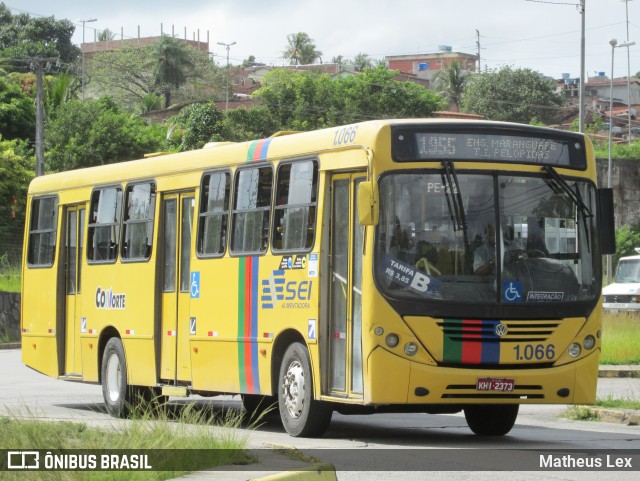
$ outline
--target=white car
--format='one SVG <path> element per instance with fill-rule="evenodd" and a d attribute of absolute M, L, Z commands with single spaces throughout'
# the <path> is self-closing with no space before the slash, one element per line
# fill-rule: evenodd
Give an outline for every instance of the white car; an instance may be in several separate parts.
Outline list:
<path fill-rule="evenodd" d="M 608 311 L 612 312 L 627 311 L 640 311 L 640 255 L 634 256 L 623 257 L 619 260 L 615 275 L 614 282 L 603 289 L 603 308 Z M 640 248 L 635 248 L 636 252 L 640 253 Z"/>

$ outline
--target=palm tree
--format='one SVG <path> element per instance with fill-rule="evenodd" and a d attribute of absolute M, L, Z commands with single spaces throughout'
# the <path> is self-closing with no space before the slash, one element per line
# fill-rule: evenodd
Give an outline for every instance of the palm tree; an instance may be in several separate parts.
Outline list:
<path fill-rule="evenodd" d="M 434 86 L 437 92 L 445 97 L 449 104 L 449 107 L 454 106 L 456 111 L 459 109 L 459 101 L 463 91 L 466 78 L 466 72 L 462 69 L 462 65 L 456 61 L 453 62 L 438 72 L 434 78 Z"/>
<path fill-rule="evenodd" d="M 171 105 L 171 95 L 172 91 L 177 89 L 187 81 L 187 70 L 194 68 L 188 46 L 180 40 L 169 36 L 163 35 L 159 41 L 152 45 L 152 61 L 154 85 L 165 96 L 165 109 Z"/>
<path fill-rule="evenodd" d="M 287 35 L 288 46 L 283 55 L 285 59 L 288 59 L 291 65 L 301 65 L 310 64 L 321 58 L 322 52 L 316 49 L 316 46 L 305 31 Z"/>
<path fill-rule="evenodd" d="M 368 68 L 372 68 L 372 60 L 370 59 L 368 54 L 364 53 L 358 53 L 355 57 L 353 61 L 354 65 L 354 69 L 359 72 L 361 72 Z"/>

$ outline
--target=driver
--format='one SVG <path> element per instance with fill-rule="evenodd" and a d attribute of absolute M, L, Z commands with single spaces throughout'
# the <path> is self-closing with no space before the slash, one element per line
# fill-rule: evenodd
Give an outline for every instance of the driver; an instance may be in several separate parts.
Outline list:
<path fill-rule="evenodd" d="M 495 229 L 492 224 L 488 224 L 485 233 L 485 241 L 475 250 L 474 254 L 473 269 L 475 275 L 484 276 L 495 274 Z"/>

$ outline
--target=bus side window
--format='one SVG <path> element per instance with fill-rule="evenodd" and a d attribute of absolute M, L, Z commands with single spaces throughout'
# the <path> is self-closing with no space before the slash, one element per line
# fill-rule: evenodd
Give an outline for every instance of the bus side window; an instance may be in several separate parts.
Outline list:
<path fill-rule="evenodd" d="M 34 198 L 31 205 L 31 213 L 29 225 L 29 242 L 27 258 L 27 262 L 29 266 L 52 266 L 54 261 L 55 255 L 58 201 L 57 197 L 51 197 Z"/>
<path fill-rule="evenodd" d="M 281 164 L 278 170 L 276 185 L 276 201 L 272 239 L 272 250 L 277 251 L 305 250 L 312 248 L 315 231 L 318 173 L 317 162 L 310 160 Z"/>
<path fill-rule="evenodd" d="M 223 256 L 226 249 L 231 181 L 229 171 L 207 173 L 203 176 L 200 190 L 201 194 L 197 246 L 198 255 L 209 256 Z"/>
<path fill-rule="evenodd" d="M 88 226 L 87 259 L 88 263 L 94 263 L 115 261 L 117 257 L 120 229 L 120 225 L 122 201 L 122 190 L 120 186 L 96 188 L 91 195 L 90 214 Z"/>
<path fill-rule="evenodd" d="M 122 259 L 135 260 L 148 260 L 150 256 L 152 244 L 156 194 L 155 193 L 155 185 L 150 182 L 128 185 L 126 191 L 126 200 L 123 227 L 123 243 L 121 255 Z"/>
<path fill-rule="evenodd" d="M 273 171 L 270 166 L 239 169 L 236 173 L 232 222 L 231 253 L 236 254 L 261 254 L 266 252 L 268 243 Z"/>

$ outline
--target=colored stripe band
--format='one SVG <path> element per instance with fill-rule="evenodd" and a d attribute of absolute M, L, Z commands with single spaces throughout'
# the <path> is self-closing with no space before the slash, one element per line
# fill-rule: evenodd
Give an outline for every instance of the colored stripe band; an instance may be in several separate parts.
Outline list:
<path fill-rule="evenodd" d="M 239 258 L 238 289 L 238 363 L 239 369 L 240 391 L 253 394 L 260 393 L 260 386 L 258 362 L 258 346 L 257 342 L 258 330 L 258 293 L 259 257 Z"/>
<path fill-rule="evenodd" d="M 500 321 L 493 320 L 454 319 L 445 319 L 443 337 L 443 362 L 466 364 L 500 364 L 500 346 L 499 337 L 494 330 Z"/>

